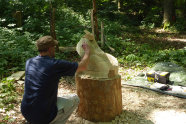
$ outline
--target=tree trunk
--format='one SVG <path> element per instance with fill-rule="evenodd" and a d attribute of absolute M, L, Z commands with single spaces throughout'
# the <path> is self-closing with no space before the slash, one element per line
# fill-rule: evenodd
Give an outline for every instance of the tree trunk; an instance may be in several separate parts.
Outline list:
<path fill-rule="evenodd" d="M 50 34 L 56 41 L 56 37 L 55 26 L 55 8 L 53 8 L 52 4 L 51 6 L 51 13 L 50 26 Z"/>
<path fill-rule="evenodd" d="M 55 26 L 55 14 L 56 8 L 53 7 L 51 2 L 51 9 L 50 22 L 50 34 L 56 41 L 56 37 Z M 57 45 L 56 48 L 57 51 L 59 51 L 59 45 Z"/>
<path fill-rule="evenodd" d="M 164 0 L 164 17 L 163 21 L 164 27 L 168 25 L 169 26 L 174 22 L 176 18 L 175 15 L 175 9 L 174 0 Z"/>
<path fill-rule="evenodd" d="M 98 21 L 97 21 L 97 16 L 96 16 L 97 10 L 96 10 L 96 0 L 91 1 L 93 2 L 93 17 L 92 17 L 93 19 L 92 20 L 93 22 L 92 23 L 93 25 L 92 26 L 94 26 L 92 27 L 94 29 L 94 35 L 97 42 L 99 39 Z M 94 27 L 94 28 L 93 27 Z M 93 33 L 93 32 L 92 33 Z"/>
<path fill-rule="evenodd" d="M 79 116 L 87 120 L 95 122 L 107 122 L 113 120 L 117 115 L 121 114 L 122 110 L 122 102 L 121 83 L 121 78 L 119 75 L 114 77 L 115 78 L 103 79 L 99 80 L 99 79 L 87 79 L 82 78 L 77 75 L 76 76 L 76 81 L 77 89 L 77 93 L 80 99 L 80 101 L 77 112 Z M 111 76 L 112 78 L 112 73 Z"/>
<path fill-rule="evenodd" d="M 21 27 L 22 25 L 22 15 L 21 11 L 16 11 L 13 15 L 13 16 L 16 20 L 16 25 L 17 27 Z"/>
<path fill-rule="evenodd" d="M 118 11 L 121 12 L 123 8 L 123 0 L 119 0 L 117 1 L 118 3 Z"/>
<path fill-rule="evenodd" d="M 104 24 L 105 23 L 101 22 L 101 47 L 104 47 L 105 42 L 104 33 Z"/>
<path fill-rule="evenodd" d="M 183 13 L 184 19 L 186 19 L 186 0 L 183 5 L 184 7 L 183 6 L 183 11 L 184 15 Z"/>

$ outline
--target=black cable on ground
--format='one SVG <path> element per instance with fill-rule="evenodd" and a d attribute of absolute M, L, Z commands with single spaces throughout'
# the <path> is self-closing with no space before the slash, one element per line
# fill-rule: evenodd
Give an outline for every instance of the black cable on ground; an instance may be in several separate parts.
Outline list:
<path fill-rule="evenodd" d="M 138 87 L 150 90 L 155 91 L 160 93 L 169 95 L 181 98 L 186 99 L 186 96 L 185 95 L 177 94 L 170 93 L 156 89 L 154 89 L 142 86 L 137 85 L 123 84 L 121 85 L 124 87 L 123 85 L 131 86 L 136 87 Z"/>

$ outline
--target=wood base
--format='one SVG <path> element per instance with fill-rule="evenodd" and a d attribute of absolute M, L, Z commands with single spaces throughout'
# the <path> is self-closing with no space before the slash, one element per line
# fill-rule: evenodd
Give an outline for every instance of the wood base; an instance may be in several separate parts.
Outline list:
<path fill-rule="evenodd" d="M 119 75 L 115 77 L 116 78 L 102 80 L 94 79 L 82 79 L 81 77 L 77 76 L 76 77 L 77 93 L 80 99 L 80 104 L 79 104 L 77 112 L 79 116 L 87 120 L 95 122 L 107 122 L 112 120 L 118 115 L 122 112 L 122 102 L 121 83 L 121 78 Z"/>

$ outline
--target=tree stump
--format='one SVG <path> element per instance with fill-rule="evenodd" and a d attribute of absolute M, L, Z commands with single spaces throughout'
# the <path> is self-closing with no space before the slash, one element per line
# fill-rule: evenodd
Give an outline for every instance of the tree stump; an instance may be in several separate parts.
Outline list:
<path fill-rule="evenodd" d="M 107 122 L 112 120 L 118 115 L 122 112 L 122 102 L 121 83 L 121 76 L 119 75 L 112 77 L 113 75 L 111 71 L 108 76 L 113 78 L 103 79 L 97 79 L 85 78 L 81 78 L 77 73 L 76 77 L 77 93 L 80 99 L 80 101 L 77 112 L 79 116 L 87 120 L 95 122 Z"/>

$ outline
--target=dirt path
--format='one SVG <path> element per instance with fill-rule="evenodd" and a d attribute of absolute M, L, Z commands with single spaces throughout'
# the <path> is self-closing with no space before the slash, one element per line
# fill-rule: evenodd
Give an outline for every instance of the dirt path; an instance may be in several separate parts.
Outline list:
<path fill-rule="evenodd" d="M 127 86 L 123 86 L 122 89 L 123 110 L 122 114 L 117 117 L 116 118 L 116 119 L 111 122 L 105 123 L 106 124 L 176 124 L 174 123 L 181 124 L 186 124 L 186 99 L 183 99 L 158 93 L 156 92 L 145 89 L 135 87 Z M 68 124 L 105 124 L 103 123 L 94 123 L 83 119 L 77 116 L 76 112 L 74 112 L 69 119 L 67 123 Z M 73 91 L 67 90 L 67 92 L 75 92 Z M 65 91 L 64 89 L 63 92 Z"/>

